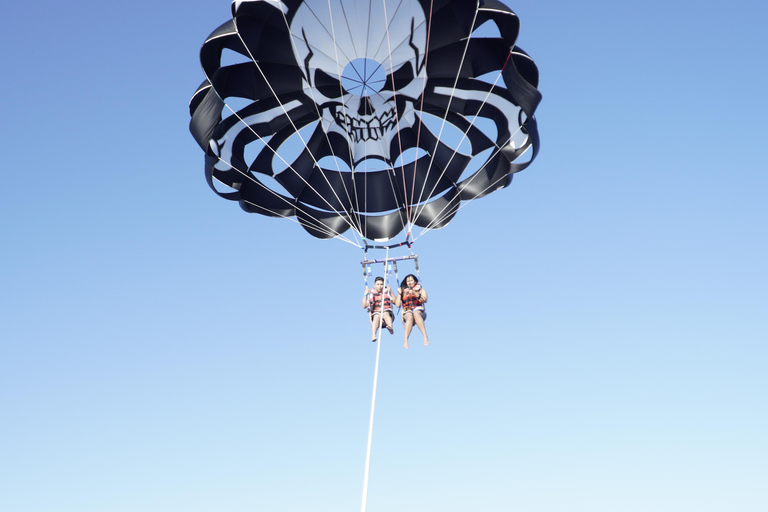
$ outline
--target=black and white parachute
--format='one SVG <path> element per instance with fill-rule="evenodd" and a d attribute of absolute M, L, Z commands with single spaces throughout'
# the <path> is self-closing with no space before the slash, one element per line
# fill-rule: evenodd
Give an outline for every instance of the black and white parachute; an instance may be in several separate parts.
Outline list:
<path fill-rule="evenodd" d="M 534 112 L 539 102 L 538 71 L 532 59 L 516 45 L 520 21 L 510 9 L 496 0 L 237 0 L 232 3 L 232 18 L 212 33 L 203 44 L 200 57 L 206 79 L 190 101 L 190 131 L 205 153 L 205 172 L 209 185 L 222 197 L 239 202 L 245 211 L 297 220 L 312 235 L 319 238 L 339 237 L 350 228 L 363 239 L 387 241 L 415 225 L 428 230 L 446 226 L 463 203 L 507 186 L 515 173 L 527 167 L 537 155 L 539 140 Z"/>

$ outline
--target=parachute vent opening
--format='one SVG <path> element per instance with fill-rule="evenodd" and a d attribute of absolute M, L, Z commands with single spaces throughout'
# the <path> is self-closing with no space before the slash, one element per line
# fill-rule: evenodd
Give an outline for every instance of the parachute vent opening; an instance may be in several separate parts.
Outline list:
<path fill-rule="evenodd" d="M 251 63 L 252 61 L 249 56 L 243 55 L 228 48 L 224 48 L 222 51 L 220 61 L 220 67 L 225 67 L 234 65 L 247 63 Z"/>
<path fill-rule="evenodd" d="M 474 156 L 470 161 L 462 173 L 460 180 L 468 178 L 484 167 L 489 161 L 497 150 L 494 148 L 489 148 Z"/>
<path fill-rule="evenodd" d="M 317 162 L 317 166 L 322 169 L 340 172 L 344 172 L 348 173 L 351 172 L 349 165 L 342 159 L 336 156 L 328 155 L 323 157 Z"/>
<path fill-rule="evenodd" d="M 225 119 L 231 116 L 235 115 L 239 112 L 244 108 L 252 104 L 254 102 L 248 99 L 237 97 L 230 97 L 225 100 L 225 106 L 222 110 L 222 118 Z"/>
<path fill-rule="evenodd" d="M 242 182 L 238 182 L 232 183 L 232 186 L 226 184 L 219 180 L 214 177 L 212 180 L 213 187 L 215 191 L 221 194 L 226 194 L 231 193 L 237 191 L 241 188 Z M 242 179 L 246 179 L 244 175 Z"/>
<path fill-rule="evenodd" d="M 279 173 L 289 168 L 292 164 L 306 148 L 306 144 L 314 131 L 319 121 L 313 121 L 292 134 L 277 148 L 272 148 L 275 152 L 272 161 L 272 167 L 275 174 Z"/>
<path fill-rule="evenodd" d="M 396 170 L 408 165 L 412 164 L 422 157 L 428 157 L 429 153 L 425 149 L 418 147 L 420 148 L 411 148 L 407 149 L 402 153 L 398 157 L 395 162 L 394 167 Z"/>
<path fill-rule="evenodd" d="M 496 123 L 491 119 L 486 117 L 476 116 L 467 116 L 467 119 L 471 122 L 474 127 L 478 129 L 487 137 L 491 140 L 497 140 L 498 134 L 498 129 Z"/>
<path fill-rule="evenodd" d="M 492 71 L 476 77 L 476 81 L 477 80 L 494 85 L 495 87 L 506 88 L 506 85 L 501 75 L 501 71 Z"/>
<path fill-rule="evenodd" d="M 435 194 L 427 199 L 414 204 L 411 206 L 418 207 L 423 207 L 431 203 L 436 201 L 446 195 L 455 193 L 455 189 L 450 188 L 440 193 Z"/>
<path fill-rule="evenodd" d="M 255 160 L 268 144 L 269 140 L 269 136 L 265 138 L 257 139 L 245 145 L 244 150 L 244 160 L 250 169 L 253 165 Z"/>
<path fill-rule="evenodd" d="M 365 158 L 355 166 L 354 171 L 356 173 L 366 173 L 382 171 L 389 170 L 390 168 L 388 164 L 384 161 L 380 159 L 376 158 Z"/>
<path fill-rule="evenodd" d="M 213 155 L 217 156 L 215 157 L 220 157 L 220 148 L 218 144 L 214 139 L 210 139 L 208 142 L 208 146 Z"/>
<path fill-rule="evenodd" d="M 394 209 L 382 211 L 378 211 L 374 214 L 369 214 L 368 217 L 373 218 L 380 217 L 384 217 L 391 214 L 396 213 L 403 213 L 402 209 L 398 208 Z"/>
<path fill-rule="evenodd" d="M 514 149 L 523 148 L 528 142 L 529 138 L 527 134 L 521 130 L 517 130 L 513 135 L 508 144 Z"/>
<path fill-rule="evenodd" d="M 470 38 L 500 38 L 502 37 L 498 27 L 496 23 L 491 20 L 487 20 L 480 25 L 471 33 Z"/>
<path fill-rule="evenodd" d="M 258 180 L 267 188 L 271 191 L 284 196 L 291 197 L 291 195 L 274 177 L 262 175 L 258 175 Z"/>
<path fill-rule="evenodd" d="M 471 143 L 462 130 L 444 119 L 422 111 L 420 115 L 423 123 L 432 133 L 439 137 L 440 141 L 453 150 L 464 155 L 471 155 Z"/>
<path fill-rule="evenodd" d="M 530 145 L 523 151 L 523 153 L 515 159 L 515 164 L 523 164 L 532 162 L 534 154 Z"/>

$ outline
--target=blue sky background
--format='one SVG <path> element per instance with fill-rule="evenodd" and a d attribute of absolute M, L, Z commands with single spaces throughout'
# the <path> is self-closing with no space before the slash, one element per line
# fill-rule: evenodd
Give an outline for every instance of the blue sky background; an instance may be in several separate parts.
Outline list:
<path fill-rule="evenodd" d="M 768 76 L 765 67 L 767 6 L 757 1 L 538 2 L 522 0 L 508 3 L 523 21 L 519 44 L 534 57 L 541 71 L 541 157 L 507 189 L 471 204 L 445 229 L 428 233 L 417 242 L 423 281 L 430 294 L 428 349 L 414 336 L 411 351 L 401 349 L 401 327 L 382 346 L 368 511 L 383 511 L 763 511 L 768 509 L 768 376 L 768 252 L 765 160 Z M 7 4 L 0 20 L 3 183 L 0 193 L 0 509 L 13 512 L 340 511 L 359 510 L 375 350 L 360 302 L 362 294 L 361 251 L 342 242 L 314 240 L 294 223 L 248 214 L 214 195 L 204 182 L 202 153 L 188 132 L 188 101 L 203 77 L 196 54 L 205 37 L 230 16 L 228 1 L 43 2 Z"/>

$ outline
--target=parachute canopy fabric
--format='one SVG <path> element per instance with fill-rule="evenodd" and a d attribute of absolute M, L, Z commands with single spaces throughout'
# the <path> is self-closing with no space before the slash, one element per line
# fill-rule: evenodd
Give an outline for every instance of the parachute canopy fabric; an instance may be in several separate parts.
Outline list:
<path fill-rule="evenodd" d="M 387 241 L 414 225 L 429 230 L 446 226 L 463 203 L 510 185 L 512 175 L 530 165 L 540 146 L 534 113 L 539 102 L 538 71 L 532 59 L 516 45 L 520 20 L 507 6 L 492 0 L 239 0 L 232 3 L 232 18 L 207 37 L 199 55 L 206 78 L 190 101 L 190 130 L 205 154 L 205 174 L 211 188 L 222 197 L 236 201 L 248 212 L 297 220 L 312 236 L 323 238 L 341 237 L 349 229 L 366 240 Z"/>

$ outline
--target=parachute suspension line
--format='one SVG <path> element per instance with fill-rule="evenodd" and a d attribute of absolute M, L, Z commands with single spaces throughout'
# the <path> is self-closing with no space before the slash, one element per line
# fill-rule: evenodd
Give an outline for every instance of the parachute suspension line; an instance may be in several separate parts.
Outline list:
<path fill-rule="evenodd" d="M 346 237 L 330 229 L 325 225 L 321 223 L 310 214 L 302 209 L 298 206 L 288 202 L 289 206 L 293 207 L 298 211 L 305 214 L 314 221 L 313 227 L 326 234 L 331 235 L 335 238 L 355 246 L 361 248 L 359 241 L 353 242 Z M 248 172 L 243 171 L 219 156 L 218 160 L 237 172 L 247 179 L 261 186 L 266 190 L 277 197 L 283 199 L 278 193 L 263 185 Z M 287 219 L 296 223 L 301 224 L 297 219 L 279 213 L 264 207 L 246 201 L 248 204 L 265 211 L 272 215 Z"/>
<path fill-rule="evenodd" d="M 397 261 L 393 261 L 393 267 L 396 280 L 396 289 L 398 289 L 399 291 L 400 286 L 399 273 L 398 275 Z M 396 317 L 396 316 L 393 311 L 393 322 Z M 398 308 L 398 312 L 399 314 L 399 310 Z"/>
<path fill-rule="evenodd" d="M 440 222 L 444 217 L 448 216 L 466 206 L 473 201 L 482 196 L 489 190 L 491 190 L 501 182 L 506 179 L 508 175 L 504 175 L 479 192 L 473 197 L 458 205 L 454 205 L 444 214 L 448 205 L 444 206 L 442 210 L 437 214 L 432 222 L 419 233 L 418 237 L 414 238 L 414 241 L 424 234 L 433 229 L 434 224 Z M 489 161 L 501 151 L 502 147 L 497 146 L 497 148 L 489 159 Z M 477 172 L 478 172 L 485 168 L 488 162 L 486 162 Z M 477 173 L 468 181 L 468 185 L 477 175 Z M 530 148 L 529 146 L 521 155 L 526 153 Z M 511 141 L 511 136 L 508 141 Z"/>
<path fill-rule="evenodd" d="M 239 39 L 259 73 L 264 80 L 273 96 L 277 101 L 304 147 L 308 149 L 307 144 L 279 97 L 267 79 L 266 76 L 259 65 L 257 60 L 244 40 L 237 26 L 236 18 L 232 18 L 235 25 L 235 31 Z M 335 190 L 320 166 L 314 154 L 310 151 L 307 152 L 315 164 L 315 168 L 320 169 L 320 174 L 329 186 L 338 202 L 343 204 Z M 323 198 L 330 210 L 344 219 L 347 224 L 355 230 L 358 230 L 345 216 L 340 214 L 328 201 Z M 305 185 L 309 186 L 318 196 L 322 197 L 300 174 L 291 168 L 292 171 L 304 181 Z M 351 213 L 344 210 L 345 215 Z M 270 148 L 275 154 L 277 152 Z M 239 116 L 237 117 L 243 122 Z M 314 219 L 318 222 L 320 220 Z"/>
<path fill-rule="evenodd" d="M 457 211 L 467 204 L 494 187 L 507 176 L 507 174 L 490 185 L 470 199 L 464 205 L 458 206 L 452 206 L 444 216 L 443 213 L 450 205 L 450 203 L 446 204 L 430 223 L 428 227 L 424 228 L 414 240 L 432 229 L 433 225 L 452 213 Z M 512 140 L 521 130 L 523 126 L 519 126 L 501 146 L 494 142 L 493 143 L 496 148 L 494 152 L 478 170 L 473 175 L 466 184 L 470 184 L 477 177 L 479 172 L 484 169 L 499 152 L 512 141 Z M 513 53 L 510 51 L 496 78 L 484 98 L 478 111 L 486 104 L 491 96 L 493 88 L 495 87 L 502 75 L 501 75 Z M 458 152 L 458 147 L 465 139 L 474 124 L 474 118 L 463 133 L 461 140 L 454 151 L 445 168 L 438 179 L 436 183 L 440 181 L 449 165 Z M 451 91 L 451 100 L 455 91 L 455 86 Z M 434 191 L 436 184 L 430 192 L 430 196 Z"/>
<path fill-rule="evenodd" d="M 353 215 L 357 218 L 358 231 L 363 238 L 365 238 L 360 211 L 359 199 L 356 190 L 354 167 L 354 160 L 350 135 L 346 133 L 347 146 L 349 154 L 350 170 L 354 200 L 354 210 Z M 336 42 L 336 33 L 334 23 L 334 17 L 332 13 L 332 9 L 331 0 L 328 0 L 328 8 L 331 27 L 331 38 Z M 334 44 L 334 61 L 336 65 L 338 76 L 342 76 L 343 72 L 340 65 L 339 56 L 339 48 L 337 44 Z M 342 13 L 347 25 L 349 24 L 343 2 L 341 5 Z M 346 104 L 342 101 L 341 108 L 346 120 L 347 115 Z M 340 80 L 339 83 L 340 95 L 343 95 L 343 87 Z M 313 101 L 317 107 L 317 103 L 314 98 L 314 91 L 310 89 Z M 321 114 L 318 110 L 318 115 L 322 123 L 323 119 Z M 333 152 L 327 132 L 326 131 L 326 137 Z M 354 46 L 354 38 L 352 38 L 353 50 L 356 53 Z M 347 193 L 351 205 L 352 200 Z M 350 61 L 353 59 L 347 57 Z M 331 153 L 335 158 L 335 154 Z M 337 170 L 339 170 L 337 162 Z"/>
<path fill-rule="evenodd" d="M 360 263 L 362 263 L 364 280 L 365 285 L 368 286 L 368 280 L 372 275 L 372 269 L 368 261 L 368 255 L 367 248 L 364 248 L 364 261 Z"/>
<path fill-rule="evenodd" d="M 401 163 L 400 167 L 403 178 L 403 199 L 402 201 L 406 216 L 404 220 L 401 212 L 400 216 L 404 225 L 411 225 L 410 208 L 407 196 L 407 191 L 405 183 L 405 172 L 404 165 L 401 158 Z M 385 22 L 387 50 L 387 54 L 389 59 L 390 69 L 393 69 L 392 52 L 390 34 L 390 22 L 386 7 L 386 0 L 381 0 L 384 12 Z M 397 93 L 394 78 L 392 84 L 393 101 L 395 108 L 397 122 L 396 129 L 396 136 L 398 141 L 398 145 L 400 156 L 403 152 L 402 147 L 402 139 L 398 127 L 402 115 L 406 115 L 397 111 Z M 390 177 L 390 181 L 393 191 L 397 196 L 397 192 L 395 186 Z M 396 173 L 393 161 L 393 166 L 392 170 Z M 415 63 L 418 67 L 418 62 Z"/>
<path fill-rule="evenodd" d="M 430 9 L 427 26 L 427 37 L 426 41 L 424 63 L 423 65 L 426 71 L 428 61 L 433 9 L 434 1 L 430 0 Z M 408 213 L 409 221 L 412 226 L 414 217 L 411 212 L 413 208 L 413 196 L 416 186 L 416 170 L 418 158 L 414 160 L 413 178 L 412 182 L 411 195 L 408 202 Z M 420 137 L 422 126 L 422 117 L 420 117 L 417 132 L 416 148 L 419 148 Z M 433 148 L 430 157 L 430 162 L 427 168 L 426 174 L 428 175 L 432 165 L 436 148 Z M 422 92 L 420 104 L 419 111 L 423 113 L 424 97 L 424 92 Z M 424 74 L 422 91 L 426 90 L 427 73 Z M 415 218 L 418 218 L 421 212 L 417 209 Z M 419 201 L 422 199 L 420 193 Z M 414 116 L 416 115 L 414 111 Z M 425 177 L 426 184 L 426 175 Z M 423 194 L 423 186 L 422 191 Z"/>
<path fill-rule="evenodd" d="M 361 227 L 359 232 L 365 239 L 365 235 L 362 226 L 361 211 L 368 212 L 368 158 L 363 161 L 364 170 L 363 171 L 363 209 L 360 208 L 360 199 L 359 194 L 355 193 L 355 210 L 354 214 L 358 222 Z M 355 160 L 352 149 L 354 145 L 351 134 L 344 129 L 344 132 L 349 150 L 349 160 L 354 167 Z M 336 31 L 333 20 L 331 0 L 328 0 L 329 15 L 331 26 L 330 34 L 334 41 L 336 40 Z M 340 7 L 349 35 L 352 36 L 352 32 L 348 16 L 343 2 L 341 2 Z M 339 61 L 339 49 L 338 45 L 334 45 L 334 61 L 336 64 L 338 76 L 342 76 L 342 71 Z M 390 184 L 390 187 L 396 197 L 396 187 L 393 177 L 389 171 L 385 171 Z M 354 37 L 350 37 L 354 56 L 359 58 L 361 49 L 356 46 Z M 367 21 L 369 28 L 372 20 L 372 11 L 371 6 L 374 0 L 368 0 L 369 9 Z M 352 168 L 351 177 L 353 190 L 357 191 L 355 172 L 354 168 Z M 364 51 L 362 55 L 367 57 L 369 49 L 369 42 L 366 38 Z M 341 106 L 345 119 L 347 116 L 347 108 L 346 103 L 342 102 Z M 353 60 L 350 56 L 342 52 L 349 62 Z M 404 225 L 407 222 L 402 217 L 402 211 L 398 211 Z M 382 139 L 379 144 L 383 151 L 385 147 Z M 384 4 L 385 16 L 386 19 L 386 4 Z M 358 74 L 361 81 L 365 79 Z M 387 32 L 389 27 L 389 23 L 387 23 Z M 355 72 L 359 71 L 353 67 Z M 327 27 L 325 32 L 328 33 Z"/>
<path fill-rule="evenodd" d="M 454 96 L 454 91 L 458 83 L 463 65 L 466 57 L 471 39 L 472 38 L 467 36 L 461 60 L 457 69 L 457 73 L 451 90 L 451 94 L 441 124 L 437 138 L 438 142 L 441 138 Z M 460 145 L 468 133 L 464 133 L 464 135 L 459 143 L 457 144 L 453 154 L 448 162 L 443 169 L 439 177 L 435 182 L 431 191 L 427 196 L 429 198 L 433 194 L 435 189 L 443 177 L 451 162 L 458 151 Z M 478 9 L 475 10 L 469 33 L 471 34 L 474 30 L 477 19 Z M 427 175 L 432 169 L 436 151 L 433 149 L 427 171 Z M 425 179 L 416 204 L 421 203 L 426 185 L 427 180 Z M 426 205 L 416 209 L 419 216 Z"/>
<path fill-rule="evenodd" d="M 368 184 L 368 162 L 366 158 L 364 162 L 365 170 L 364 168 L 363 189 L 364 193 L 363 200 L 363 209 L 360 208 L 360 199 L 357 190 L 355 174 L 354 168 L 355 160 L 353 152 L 353 143 L 351 134 L 348 131 L 344 130 L 349 152 L 349 160 L 352 165 L 350 176 L 352 181 L 352 186 L 354 193 L 354 212 L 347 212 L 356 218 L 359 227 L 357 230 L 364 239 L 366 234 L 363 229 L 362 216 L 361 211 L 368 212 Z M 331 0 L 328 0 L 328 6 L 329 18 L 331 26 L 331 31 L 329 34 L 335 42 L 336 40 L 336 32 L 332 10 Z M 343 75 L 339 60 L 339 46 L 334 43 L 334 55 L 333 59 L 336 65 L 338 77 Z M 340 5 L 341 10 L 349 35 L 352 36 L 349 20 L 343 1 Z M 351 37 L 353 54 L 356 58 L 360 56 L 360 50 L 356 47 L 354 37 Z M 346 103 L 342 101 L 341 108 L 345 118 L 348 118 Z M 371 0 L 369 1 L 368 23 L 370 27 L 371 17 L 371 9 L 370 11 Z M 342 52 L 349 62 L 354 60 L 344 52 Z M 367 56 L 368 42 L 366 39 L 366 47 L 363 54 Z M 390 182 L 390 186 L 394 188 L 391 177 L 388 175 Z M 342 86 L 340 81 L 340 92 L 343 92 Z M 347 191 L 347 193 L 351 205 L 352 201 Z M 320 23 L 319 19 L 315 13 L 315 17 Z M 309 91 L 313 96 L 313 90 Z M 362 81 L 364 77 L 359 77 Z M 326 34 L 328 32 L 326 27 Z"/>
<path fill-rule="evenodd" d="M 286 201 L 287 205 L 292 207 L 308 216 L 315 224 L 312 226 L 324 233 L 361 248 L 360 241 L 353 242 L 336 231 L 330 229 L 312 216 L 310 213 L 303 210 L 298 206 L 292 203 Z M 259 185 L 274 196 L 284 200 L 281 195 L 262 184 L 248 172 L 241 170 L 230 162 L 218 156 L 218 161 L 222 162 L 230 168 L 234 170 L 245 178 Z M 267 208 L 246 201 L 247 203 L 273 215 L 301 224 L 298 220 L 288 216 L 283 215 Z M 254 134 L 260 138 L 260 137 L 254 130 Z M 227 105 L 230 110 L 232 109 Z"/>
<path fill-rule="evenodd" d="M 389 249 L 387 248 L 384 264 L 384 288 L 382 292 L 380 319 L 377 335 L 378 340 L 377 345 L 373 384 L 371 407 L 366 454 L 364 476 L 362 499 L 361 512 L 366 512 L 371 453 L 374 419 L 376 397 L 381 346 L 381 331 L 383 322 L 384 310 L 384 293 L 386 293 L 388 279 L 387 266 L 389 259 L 388 257 Z"/>
<path fill-rule="evenodd" d="M 276 149 L 272 148 L 268 142 L 263 139 L 259 133 L 254 130 L 252 126 L 245 122 L 240 115 L 236 112 L 219 96 L 219 97 L 230 112 L 260 140 L 265 146 L 268 149 L 284 163 L 288 169 L 292 170 L 309 188 L 317 193 L 315 189 L 279 154 Z M 222 158 L 218 157 L 219 161 L 223 162 L 243 176 L 260 185 L 275 196 L 282 197 L 276 192 L 265 186 L 247 172 L 240 170 Z M 297 206 L 290 204 L 317 223 L 315 227 L 319 230 L 337 237 L 342 237 L 334 231 L 329 229 L 310 213 L 303 210 Z M 357 231 L 357 228 L 339 212 L 324 198 L 323 199 L 332 211 L 341 217 L 353 231 Z M 360 246 L 360 242 L 358 241 L 352 245 Z M 272 211 L 263 207 L 259 207 L 266 211 Z M 287 218 L 289 217 L 277 214 L 281 217 Z"/>
<path fill-rule="evenodd" d="M 419 233 L 419 237 L 434 229 L 433 225 L 447 216 L 450 216 L 453 212 L 457 212 L 468 205 L 479 197 L 483 195 L 486 191 L 491 190 L 498 184 L 504 180 L 508 176 L 503 176 L 498 179 L 473 197 L 458 205 L 454 205 L 446 211 L 447 206 L 445 207 L 438 213 L 433 221 Z"/>
<path fill-rule="evenodd" d="M 328 132 L 323 125 L 324 121 L 322 113 L 318 106 L 318 104 L 315 100 L 314 89 L 309 89 L 308 94 L 311 98 L 320 123 L 332 157 L 336 166 L 336 171 L 341 172 L 335 152 L 329 137 Z M 362 222 L 359 214 L 355 210 L 347 212 L 345 209 L 345 213 L 349 214 L 354 221 L 353 229 L 362 235 Z M 298 43 L 294 40 L 298 38 L 292 34 L 290 30 L 290 25 L 287 19 L 285 12 L 282 12 L 284 22 L 287 30 L 290 35 L 291 45 L 295 47 Z M 344 192 L 350 205 L 354 202 L 353 201 L 349 191 L 343 179 L 341 183 L 344 189 Z M 328 178 L 324 174 L 322 168 L 316 162 L 316 167 L 325 180 L 329 182 Z M 338 50 L 335 44 L 334 47 L 337 55 L 336 59 L 338 71 Z M 306 76 L 307 82 L 311 84 L 312 80 L 312 76 Z M 333 18 L 331 15 L 330 19 L 332 33 L 333 31 Z M 328 3 L 329 13 L 331 9 L 330 0 Z M 339 85 L 341 94 L 341 82 Z M 303 40 L 300 42 L 307 44 Z M 316 48 L 312 51 L 318 51 Z M 333 37 L 335 41 L 335 33 Z M 339 70 L 339 75 L 342 73 Z M 294 54 L 296 52 L 294 47 Z"/>
<path fill-rule="evenodd" d="M 331 210 L 345 221 L 349 227 L 353 228 L 353 232 L 358 229 L 338 211 L 321 195 L 307 182 L 305 178 L 292 167 L 275 149 L 270 146 L 268 142 L 263 139 L 259 133 L 254 130 L 252 126 L 245 122 L 240 115 L 236 112 L 219 96 L 219 97 L 230 112 L 252 133 L 276 156 L 303 181 L 305 185 L 318 194 L 325 202 Z M 250 180 L 260 185 L 274 195 L 281 197 L 279 194 L 262 184 L 248 172 L 245 172 L 237 168 L 230 163 L 218 156 L 218 160 L 224 162 L 225 164 Z M 310 213 L 300 209 L 298 206 L 291 204 L 295 208 L 308 216 L 320 226 L 324 226 L 320 230 L 338 237 L 341 235 L 329 229 Z M 355 245 L 360 246 L 359 240 Z M 290 118 L 286 111 L 286 117 Z M 261 208 L 267 211 L 271 211 L 265 208 Z M 214 92 L 218 95 L 214 88 Z"/>
<path fill-rule="evenodd" d="M 506 174 L 489 185 L 462 204 L 451 206 L 448 211 L 444 213 L 451 204 L 447 204 L 435 217 L 432 222 L 420 232 L 418 236 L 413 239 L 415 240 L 427 232 L 432 230 L 434 225 L 446 217 L 466 206 L 473 201 L 495 187 L 502 181 L 507 178 Z M 503 150 L 522 129 L 522 125 L 518 127 L 502 145 L 499 145 L 495 142 L 493 143 L 496 148 L 492 154 L 486 161 L 473 175 L 467 182 L 468 186 L 490 162 Z M 496 85 L 501 77 L 501 73 L 508 63 L 512 55 L 511 50 L 505 62 L 490 89 L 483 100 L 481 107 L 487 103 L 493 89 Z M 526 153 L 530 146 L 523 151 L 520 156 Z M 451 160 L 455 155 L 458 151 L 454 151 Z M 469 128 L 464 133 L 464 137 L 468 132 Z M 471 128 L 473 123 L 469 123 Z"/>
<path fill-rule="evenodd" d="M 389 43 L 389 27 L 391 23 L 388 16 L 386 6 L 386 0 L 381 0 L 384 12 L 385 26 L 385 31 L 388 50 L 387 54 L 390 62 L 390 68 L 392 68 L 392 62 L 391 47 Z M 365 192 L 364 199 L 364 211 L 368 212 L 368 158 L 363 161 L 364 167 L 364 188 Z M 385 170 L 393 196 L 397 197 L 396 183 L 393 179 L 394 167 Z M 373 0 L 368 0 L 368 16 L 367 20 L 368 26 L 368 32 L 370 32 Z M 369 45 L 370 41 L 366 38 L 365 42 L 364 57 L 368 57 L 370 48 Z M 388 152 L 388 148 L 385 147 L 383 138 L 378 142 L 383 154 Z M 399 216 L 404 225 L 408 222 L 403 217 L 403 209 L 398 209 Z M 351 151 L 352 146 L 351 135 L 347 131 L 347 139 Z M 349 23 L 342 2 L 342 10 L 348 26 Z M 397 132 L 398 141 L 402 153 L 402 145 L 400 141 L 399 129 Z M 394 80 L 393 82 L 393 98 L 396 98 L 396 92 L 394 89 Z M 378 44 L 377 53 L 384 41 L 383 40 Z M 355 47 L 355 55 L 359 58 L 359 51 Z M 364 81 L 364 77 L 358 75 L 361 81 Z M 396 114 L 396 118 L 399 122 L 400 116 Z M 381 97 L 380 91 L 375 94 Z M 346 115 L 346 106 L 342 105 L 344 109 Z M 350 158 L 353 163 L 355 158 Z M 354 180 L 354 169 L 352 175 Z M 382 63 L 379 63 L 380 68 Z"/>
<path fill-rule="evenodd" d="M 414 160 L 414 176 L 411 196 L 409 199 L 407 191 L 405 176 L 405 164 L 401 162 L 400 168 L 403 179 L 403 210 L 405 210 L 406 217 L 404 220 L 401 213 L 401 218 L 409 233 L 412 223 L 412 209 L 411 205 L 413 197 L 413 190 L 415 187 L 415 181 L 417 160 Z M 390 64 L 390 68 L 393 68 L 391 41 L 389 28 L 391 24 L 387 13 L 386 4 L 386 0 L 382 0 L 382 4 L 385 18 L 387 22 L 385 26 L 387 47 Z M 431 25 L 432 1 L 430 1 L 430 13 L 429 20 L 427 24 L 427 40 L 425 50 L 424 68 L 426 67 L 427 61 Z M 396 135 L 398 143 L 399 153 L 402 156 L 402 138 L 400 134 L 400 130 L 397 130 Z M 397 91 L 393 79 L 392 84 L 392 92 L 395 103 L 395 109 L 397 109 Z M 399 120 L 405 116 L 406 112 L 397 112 L 396 118 Z M 420 130 L 420 125 L 417 134 L 416 148 L 419 148 Z M 424 98 L 422 93 L 421 98 L 420 109 L 423 109 L 423 104 Z M 393 192 L 397 193 L 395 186 L 390 179 Z M 426 85 L 426 73 L 422 80 L 424 85 L 423 90 Z M 418 60 L 414 71 L 418 73 Z M 393 165 L 392 171 L 396 174 L 396 170 Z M 402 1 L 398 6 L 396 10 L 400 8 Z"/>
<path fill-rule="evenodd" d="M 469 199 L 459 204 L 450 205 L 446 204 L 430 223 L 414 238 L 414 242 L 420 237 L 433 229 L 433 226 L 437 223 L 468 205 L 473 201 L 482 196 L 488 191 L 493 189 L 501 182 L 506 179 L 508 175 L 504 175 L 499 178 Z M 479 172 L 483 170 L 487 165 L 504 147 L 496 145 L 496 149 L 490 157 L 467 182 L 468 185 L 477 177 Z M 521 153 L 520 157 L 531 149 L 530 146 Z M 507 140 L 507 145 L 511 140 L 514 134 Z M 518 129 L 515 133 L 519 131 Z"/>

